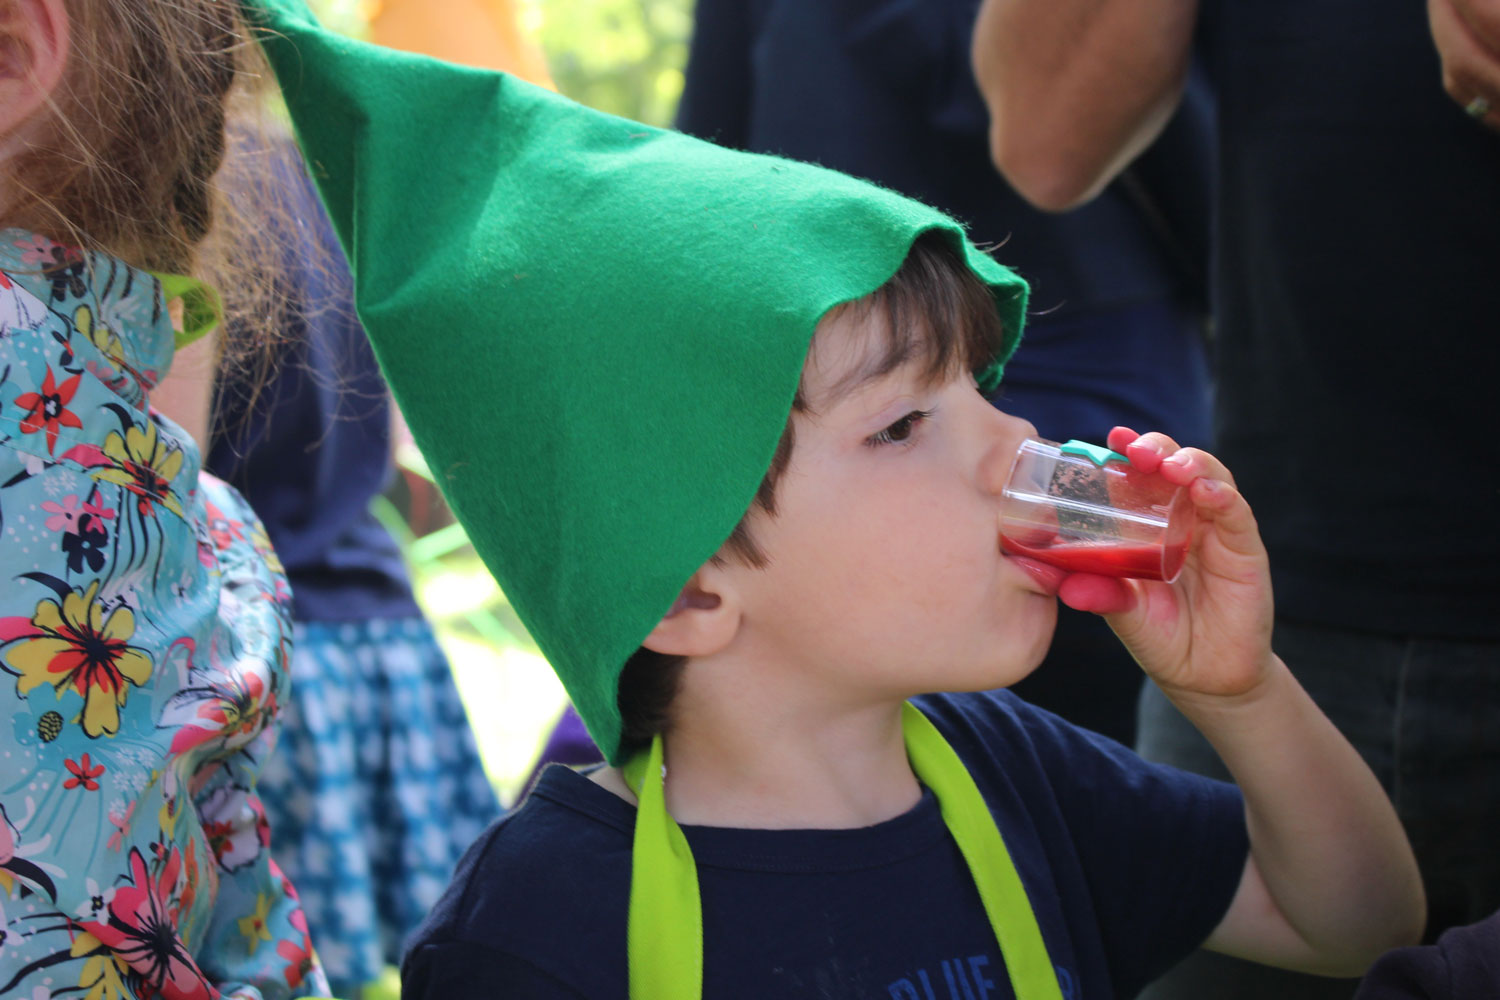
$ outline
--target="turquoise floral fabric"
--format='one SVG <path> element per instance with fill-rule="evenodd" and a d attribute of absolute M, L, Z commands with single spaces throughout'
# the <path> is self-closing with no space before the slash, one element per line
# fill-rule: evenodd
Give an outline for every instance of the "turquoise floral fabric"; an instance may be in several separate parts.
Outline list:
<path fill-rule="evenodd" d="M 268 853 L 269 831 L 254 791 L 259 772 L 276 739 L 276 712 L 287 696 L 290 593 L 260 524 L 233 490 L 199 473 L 197 446 L 178 426 L 147 408 L 147 393 L 166 372 L 174 350 L 173 327 L 158 280 L 115 261 L 12 229 L 0 233 L 0 707 L 0 995 L 25 1000 L 151 998 L 277 998 L 327 992 L 296 897 Z"/>

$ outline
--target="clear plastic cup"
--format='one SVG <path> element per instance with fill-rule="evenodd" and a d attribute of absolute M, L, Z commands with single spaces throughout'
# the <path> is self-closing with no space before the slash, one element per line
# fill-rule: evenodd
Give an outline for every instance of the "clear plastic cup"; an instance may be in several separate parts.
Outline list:
<path fill-rule="evenodd" d="M 1028 557 L 1068 571 L 1171 582 L 1179 575 L 1194 535 L 1197 515 L 1185 488 L 1175 486 L 1156 473 L 1146 474 L 1133 467 L 1126 457 L 1105 448 L 1076 441 L 1064 444 L 1029 438 L 1022 445 L 1004 492 L 1000 521 L 1001 547 L 1009 555 Z"/>

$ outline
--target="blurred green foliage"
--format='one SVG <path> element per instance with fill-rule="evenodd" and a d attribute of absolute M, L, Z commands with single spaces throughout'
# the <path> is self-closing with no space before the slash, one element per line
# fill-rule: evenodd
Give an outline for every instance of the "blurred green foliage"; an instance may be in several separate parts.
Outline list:
<path fill-rule="evenodd" d="M 343 34 L 358 38 L 366 38 L 368 34 L 368 23 L 370 0 L 307 0 L 310 7 L 324 26 Z"/>
<path fill-rule="evenodd" d="M 692 28 L 693 0 L 514 0 L 523 32 L 542 49 L 558 91 L 599 110 L 660 126 L 670 126 L 683 86 L 683 73 Z M 310 5 L 325 26 L 354 37 L 367 37 L 372 0 L 309 0 Z"/>
<path fill-rule="evenodd" d="M 559 92 L 594 108 L 658 126 L 669 126 L 683 87 L 683 73 L 692 26 L 693 0 L 519 0 L 523 27 L 540 43 Z"/>

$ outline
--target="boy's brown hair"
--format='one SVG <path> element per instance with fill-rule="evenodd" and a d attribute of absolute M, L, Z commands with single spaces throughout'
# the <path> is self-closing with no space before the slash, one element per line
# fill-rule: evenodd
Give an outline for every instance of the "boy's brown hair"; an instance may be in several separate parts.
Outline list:
<path fill-rule="evenodd" d="M 869 295 L 831 310 L 824 320 L 851 314 L 857 319 L 875 318 L 885 340 L 881 363 L 873 374 L 882 375 L 914 360 L 922 361 L 924 376 L 933 382 L 962 370 L 978 371 L 991 363 L 1003 350 L 1004 332 L 991 290 L 968 268 L 947 240 L 937 233 L 917 238 L 897 274 Z M 622 744 L 628 751 L 649 744 L 655 734 L 671 730 L 671 710 L 688 657 L 667 655 L 642 647 L 625 663 L 618 685 L 617 701 L 623 721 Z M 794 416 L 812 411 L 800 388 L 784 431 L 750 508 L 776 516 L 776 485 L 789 464 L 795 442 Z M 713 560 L 731 558 L 758 569 L 768 565 L 767 558 L 751 534 L 748 510 Z M 818 349 L 816 333 L 810 351 Z"/>

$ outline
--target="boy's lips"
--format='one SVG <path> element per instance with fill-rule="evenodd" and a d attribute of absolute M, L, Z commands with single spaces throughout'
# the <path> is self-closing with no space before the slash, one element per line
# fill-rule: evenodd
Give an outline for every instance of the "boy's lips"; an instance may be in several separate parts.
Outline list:
<path fill-rule="evenodd" d="M 1066 571 L 1028 557 L 1007 554 L 1003 557 L 1014 563 L 1029 575 L 1039 586 L 1045 595 L 1055 597 L 1064 579 L 1069 575 Z"/>

